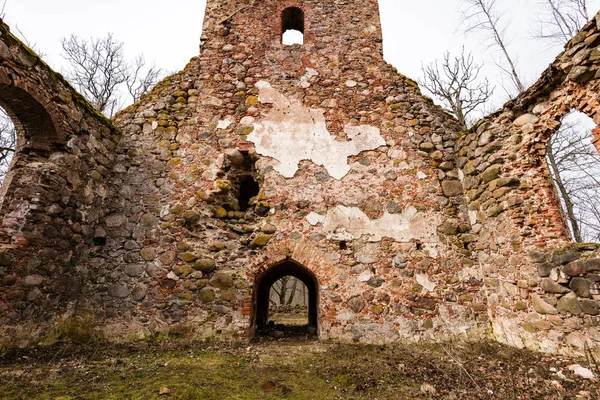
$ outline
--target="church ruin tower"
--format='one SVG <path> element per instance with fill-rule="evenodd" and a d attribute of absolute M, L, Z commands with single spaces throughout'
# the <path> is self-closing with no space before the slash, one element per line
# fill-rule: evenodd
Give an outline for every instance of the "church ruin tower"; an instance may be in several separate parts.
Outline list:
<path fill-rule="evenodd" d="M 416 83 L 400 75 L 383 60 L 381 30 L 377 1 L 348 1 L 318 0 L 216 1 L 208 1 L 200 54 L 182 72 L 166 79 L 142 100 L 119 115 L 116 122 L 123 131 L 121 174 L 110 203 L 115 208 L 106 227 L 107 288 L 97 304 L 110 305 L 114 320 L 142 317 L 150 327 L 154 318 L 167 323 L 182 323 L 204 335 L 224 334 L 251 338 L 268 319 L 268 289 L 276 280 L 289 274 L 303 282 L 309 290 L 309 321 L 319 337 L 366 342 L 384 342 L 426 334 L 470 331 L 486 318 L 486 308 L 471 251 L 472 236 L 461 200 L 462 190 L 453 160 L 456 123 L 419 93 Z M 303 45 L 283 45 L 281 36 L 288 28 L 304 33 Z"/>

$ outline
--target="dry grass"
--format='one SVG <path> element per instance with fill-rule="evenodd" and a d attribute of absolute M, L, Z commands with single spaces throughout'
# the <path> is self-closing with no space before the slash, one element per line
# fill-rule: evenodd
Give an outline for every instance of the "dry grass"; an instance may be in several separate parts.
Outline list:
<path fill-rule="evenodd" d="M 199 343 L 139 344 L 117 347 L 76 345 L 55 347 L 5 354 L 0 360 L 0 399 L 58 399 L 62 400 L 91 399 L 324 399 L 533 399 L 600 399 L 599 385 L 573 375 L 566 367 L 574 362 L 584 365 L 586 361 L 547 356 L 491 343 L 457 343 L 379 346 L 342 345 L 300 341 L 284 340 L 237 347 Z M 568 380 L 561 380 L 550 368 L 564 373 Z M 171 394 L 159 395 L 160 387 L 168 387 Z"/>

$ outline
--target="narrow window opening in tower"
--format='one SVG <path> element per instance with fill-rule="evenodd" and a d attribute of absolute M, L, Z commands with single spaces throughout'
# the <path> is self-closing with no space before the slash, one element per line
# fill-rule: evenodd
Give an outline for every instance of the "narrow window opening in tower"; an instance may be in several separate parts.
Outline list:
<path fill-rule="evenodd" d="M 15 127 L 11 119 L 5 111 L 0 107 L 0 186 L 3 182 L 7 173 L 16 150 L 16 132 Z"/>
<path fill-rule="evenodd" d="M 304 14 L 301 9 L 295 7 L 291 7 L 284 10 L 282 14 L 282 28 L 281 30 L 282 44 L 289 45 L 299 44 L 300 45 L 304 44 Z"/>
<path fill-rule="evenodd" d="M 546 161 L 568 226 L 574 241 L 579 242 L 600 242 L 600 180 L 596 177 L 600 176 L 600 156 L 594 144 L 599 147 L 600 130 L 590 117 L 574 109 L 562 119 L 560 127 L 550 138 L 546 144 Z"/>
<path fill-rule="evenodd" d="M 260 190 L 259 184 L 256 182 L 252 176 L 243 176 L 240 181 L 240 186 L 239 190 L 238 203 L 241 211 L 248 211 L 250 199 L 258 195 Z"/>

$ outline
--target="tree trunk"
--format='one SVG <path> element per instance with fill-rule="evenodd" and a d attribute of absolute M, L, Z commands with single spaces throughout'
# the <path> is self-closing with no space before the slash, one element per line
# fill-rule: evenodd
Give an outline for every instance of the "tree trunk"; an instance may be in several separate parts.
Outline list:
<path fill-rule="evenodd" d="M 281 290 L 279 294 L 279 305 L 282 306 L 286 304 L 286 300 L 285 302 L 287 291 L 287 286 L 289 278 L 288 276 L 281 278 Z"/>
<path fill-rule="evenodd" d="M 583 242 L 581 235 L 579 224 L 575 215 L 573 203 L 569 194 L 561 178 L 559 169 L 554 156 L 551 141 L 549 141 L 546 146 L 546 153 L 548 162 L 552 171 L 553 178 L 560 195 L 565 204 L 566 213 L 571 225 L 574 240 L 579 243 Z"/>
<path fill-rule="evenodd" d="M 288 307 L 289 306 L 293 304 L 292 303 L 294 299 L 297 288 L 298 279 L 294 278 L 291 279 L 293 279 L 293 283 L 290 296 L 287 302 Z"/>
<path fill-rule="evenodd" d="M 519 92 L 520 93 L 525 91 L 525 88 L 520 79 L 515 66 L 507 50 L 500 34 L 497 30 L 496 26 L 491 16 L 487 10 L 484 10 L 486 16 L 492 29 L 495 40 L 501 49 L 506 59 L 510 66 L 512 78 Z"/>

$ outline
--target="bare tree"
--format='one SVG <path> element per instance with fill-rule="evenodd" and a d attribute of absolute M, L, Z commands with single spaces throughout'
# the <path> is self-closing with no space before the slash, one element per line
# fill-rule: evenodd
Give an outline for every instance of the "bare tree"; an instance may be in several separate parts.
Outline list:
<path fill-rule="evenodd" d="M 116 41 L 110 33 L 105 38 L 93 38 L 88 41 L 75 35 L 62 39 L 63 57 L 70 63 L 70 69 L 64 74 L 76 87 L 100 111 L 112 117 L 124 102 L 120 89 L 124 86 L 135 102 L 143 92 L 144 93 L 155 84 L 162 70 L 152 66 L 147 69 L 144 58 L 140 55 L 131 64 L 126 61 L 124 53 L 124 43 Z"/>
<path fill-rule="evenodd" d="M 485 103 L 494 94 L 487 78 L 482 81 L 478 78 L 483 64 L 476 64 L 471 53 L 465 55 L 464 46 L 461 55 L 452 58 L 449 52 L 445 53 L 442 62 L 437 61 L 421 69 L 424 77 L 418 82 L 432 94 L 443 102 L 445 108 L 453 114 L 465 129 L 469 128 L 474 121 L 469 115 Z"/>
<path fill-rule="evenodd" d="M 461 20 L 461 24 L 465 33 L 482 32 L 488 36 L 486 42 L 488 47 L 497 47 L 500 49 L 507 66 L 499 62 L 497 64 L 510 78 L 512 83 L 520 94 L 526 89 L 521 80 L 517 71 L 516 63 L 508 52 L 505 36 L 506 25 L 503 21 L 503 17 L 502 13 L 498 11 L 496 6 L 497 0 L 461 0 L 463 5 Z"/>
<path fill-rule="evenodd" d="M 600 181 L 598 177 L 600 173 L 600 156 L 590 141 L 591 135 L 590 131 L 583 126 L 581 113 L 573 113 L 564 118 L 561 126 L 548 142 L 546 146 L 546 159 L 573 235 L 573 239 L 577 242 L 600 240 Z"/>
<path fill-rule="evenodd" d="M 111 33 L 106 38 L 96 39 L 92 38 L 89 42 L 72 34 L 68 39 L 63 38 L 61 42 L 63 50 L 63 56 L 72 67 L 67 73 L 67 79 L 74 83 L 78 90 L 88 98 L 99 111 L 112 115 L 116 111 L 118 104 L 118 99 L 116 95 L 117 88 L 127 80 L 128 72 L 124 56 L 123 43 L 114 40 Z"/>
<path fill-rule="evenodd" d="M 135 101 L 139 100 L 140 96 L 145 93 L 155 85 L 162 71 L 153 65 L 146 70 L 146 62 L 143 55 L 138 55 L 130 66 L 130 70 L 126 82 L 127 88 L 129 93 L 133 99 Z"/>
<path fill-rule="evenodd" d="M 538 0 L 541 8 L 542 12 L 537 22 L 538 26 L 534 32 L 534 37 L 562 43 L 568 42 L 585 24 L 589 19 L 588 13 L 587 0 Z"/>
<path fill-rule="evenodd" d="M 14 126 L 10 118 L 3 109 L 0 108 L 0 184 L 3 182 L 9 167 L 16 148 L 16 134 Z"/>

